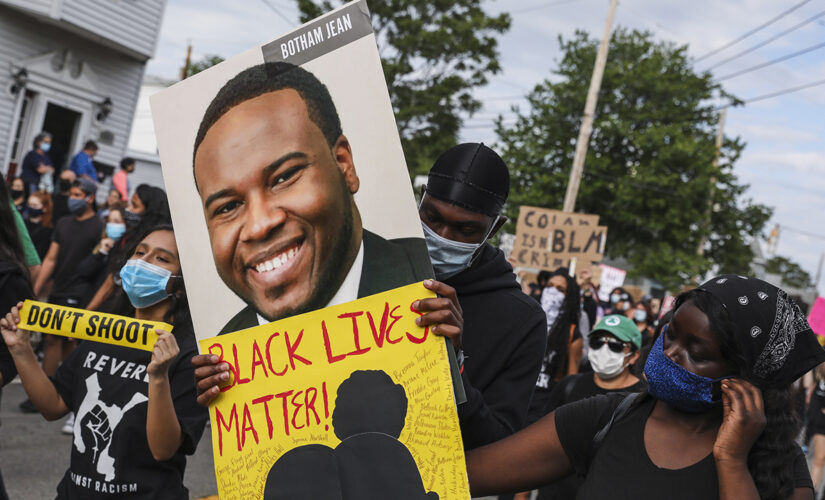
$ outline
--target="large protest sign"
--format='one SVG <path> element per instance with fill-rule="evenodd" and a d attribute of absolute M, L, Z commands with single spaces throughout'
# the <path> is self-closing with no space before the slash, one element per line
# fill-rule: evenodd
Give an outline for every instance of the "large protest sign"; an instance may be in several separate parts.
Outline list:
<path fill-rule="evenodd" d="M 571 213 L 537 207 L 521 206 L 517 223 L 515 243 L 511 255 L 517 266 L 551 271 L 569 264 L 574 257 L 580 266 L 601 261 L 603 256 L 607 232 L 607 227 L 598 225 L 599 216 L 595 215 Z"/>
<path fill-rule="evenodd" d="M 219 355 L 231 365 L 231 379 L 210 409 L 216 472 L 220 499 L 325 499 L 329 498 L 468 499 L 463 453 L 444 341 L 415 324 L 414 302 L 431 294 L 418 283 L 391 291 L 235 333 L 201 341 L 201 350 Z"/>
<path fill-rule="evenodd" d="M 150 97 L 162 166 L 196 334 L 201 339 L 351 300 L 433 277 L 366 3 L 362 1 L 349 4 L 264 45 L 242 53 Z"/>
<path fill-rule="evenodd" d="M 410 303 L 429 294 L 421 285 L 402 288 L 433 276 L 365 0 L 356 1 L 170 87 L 151 98 L 153 119 L 195 331 L 203 350 L 222 353 L 235 371 L 235 381 L 212 408 L 216 472 L 221 498 L 336 498 L 335 494 L 307 493 L 305 488 L 342 488 L 342 476 L 366 487 L 376 481 L 393 481 L 391 498 L 420 498 L 425 490 L 443 498 L 467 498 L 466 476 L 447 356 L 453 353 L 442 340 L 414 327 Z M 361 429 L 382 442 L 352 439 L 343 416 L 343 427 L 336 424 L 336 415 L 391 402 L 392 425 Z M 347 387 L 372 398 L 347 405 Z M 357 492 L 348 492 L 346 498 L 370 498 Z M 312 463 L 309 477 L 302 461 Z"/>
<path fill-rule="evenodd" d="M 160 329 L 172 332 L 173 326 L 167 323 L 142 320 L 111 314 L 74 308 L 29 300 L 25 300 L 20 311 L 20 321 L 17 325 L 22 329 L 44 333 L 134 348 L 147 351 L 152 351 L 158 336 L 155 330 Z"/>
<path fill-rule="evenodd" d="M 825 337 L 825 297 L 817 297 L 811 309 L 808 317 L 808 321 L 814 333 L 821 337 Z"/>

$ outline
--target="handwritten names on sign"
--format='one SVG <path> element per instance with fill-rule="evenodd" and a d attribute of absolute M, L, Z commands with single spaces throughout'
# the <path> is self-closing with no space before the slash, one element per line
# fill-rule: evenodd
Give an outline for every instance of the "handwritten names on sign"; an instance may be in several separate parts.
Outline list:
<path fill-rule="evenodd" d="M 213 450 L 219 494 L 221 500 L 275 498 L 336 498 L 325 495 L 342 494 L 344 498 L 368 498 L 372 490 L 436 493 L 440 499 L 469 498 L 463 451 L 444 340 L 415 325 L 414 321 L 421 314 L 413 308 L 414 301 L 433 295 L 418 283 L 354 301 L 200 342 L 202 350 L 219 356 L 230 365 L 230 380 L 211 407 Z M 335 473 L 319 474 L 325 463 Z"/>

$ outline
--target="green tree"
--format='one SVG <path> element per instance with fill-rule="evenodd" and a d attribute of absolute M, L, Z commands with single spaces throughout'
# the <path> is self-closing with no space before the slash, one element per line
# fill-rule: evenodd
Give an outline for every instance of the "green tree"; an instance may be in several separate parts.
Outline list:
<path fill-rule="evenodd" d="M 719 85 L 712 83 L 710 73 L 696 74 L 689 63 L 686 47 L 655 41 L 650 33 L 618 29 L 613 34 L 576 207 L 577 211 L 601 215 L 601 224 L 608 226 L 607 255 L 629 259 L 632 274 L 653 277 L 672 289 L 711 269 L 742 273 L 748 272 L 753 255 L 748 243 L 761 232 L 773 210 L 744 198 L 747 186 L 739 183 L 732 170 L 745 144 L 738 138 L 725 138 L 718 169 L 712 167 L 718 112 L 711 99 L 727 96 Z M 513 218 L 522 204 L 561 209 L 573 159 L 578 130 L 599 42 L 579 31 L 570 40 L 559 39 L 563 55 L 552 77 L 536 85 L 527 97 L 530 107 L 526 111 L 513 107 L 518 117 L 514 126 L 506 127 L 500 117 L 497 123 L 500 150 L 513 175 L 508 213 Z M 696 254 L 702 237 L 708 237 L 703 256 Z"/>
<path fill-rule="evenodd" d="M 765 270 L 768 273 L 780 275 L 784 284 L 797 288 L 805 288 L 813 286 L 813 281 L 811 275 L 807 272 L 798 264 L 787 258 L 780 256 L 776 256 L 766 261 Z"/>
<path fill-rule="evenodd" d="M 440 153 L 457 143 L 458 133 L 465 117 L 480 109 L 481 103 L 472 96 L 473 89 L 486 84 L 490 76 L 499 72 L 497 36 L 507 31 L 510 25 L 510 15 L 489 16 L 481 6 L 482 0 L 386 0 L 369 4 L 372 23 L 378 43 L 386 79 L 406 159 L 411 175 L 426 173 Z M 338 0 L 296 0 L 304 23 L 344 3 Z"/>
<path fill-rule="evenodd" d="M 224 61 L 224 58 L 215 54 L 207 54 L 198 60 L 191 63 L 187 69 L 185 77 L 187 78 Z"/>

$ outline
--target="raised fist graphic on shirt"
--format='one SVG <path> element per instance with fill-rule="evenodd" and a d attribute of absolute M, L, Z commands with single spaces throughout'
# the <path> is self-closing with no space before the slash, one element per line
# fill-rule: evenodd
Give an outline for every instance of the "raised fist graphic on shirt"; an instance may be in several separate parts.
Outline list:
<path fill-rule="evenodd" d="M 111 445 L 114 432 L 125 414 L 134 407 L 148 400 L 147 395 L 140 393 L 135 393 L 130 400 L 122 409 L 115 405 L 109 405 L 100 400 L 101 389 L 96 372 L 86 379 L 87 392 L 76 413 L 76 423 L 74 429 L 74 446 L 80 454 L 85 454 L 90 451 L 91 463 L 95 465 L 96 471 L 104 476 L 107 481 L 112 481 L 115 477 L 115 459 L 107 453 Z"/>

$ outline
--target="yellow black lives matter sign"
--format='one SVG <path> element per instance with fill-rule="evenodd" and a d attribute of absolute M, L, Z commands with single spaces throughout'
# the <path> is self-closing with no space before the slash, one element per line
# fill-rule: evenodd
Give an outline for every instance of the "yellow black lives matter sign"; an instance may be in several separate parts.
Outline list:
<path fill-rule="evenodd" d="M 172 331 L 172 325 L 162 322 L 144 321 L 117 315 L 62 306 L 29 300 L 26 299 L 20 312 L 20 321 L 17 326 L 22 329 L 86 340 L 152 351 L 158 336 L 154 329 Z"/>

